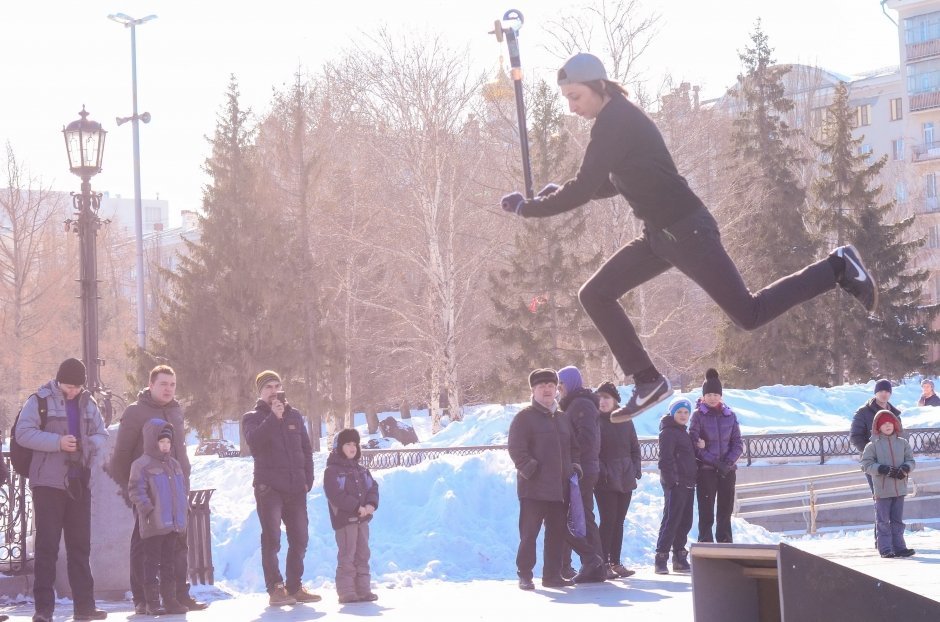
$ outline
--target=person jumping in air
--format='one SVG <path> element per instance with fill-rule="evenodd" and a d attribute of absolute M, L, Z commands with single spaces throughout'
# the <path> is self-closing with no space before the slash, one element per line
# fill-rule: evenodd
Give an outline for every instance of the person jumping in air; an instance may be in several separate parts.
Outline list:
<path fill-rule="evenodd" d="M 608 79 L 602 61 L 589 53 L 580 53 L 571 57 L 558 72 L 557 81 L 572 113 L 595 121 L 578 175 L 561 186 L 549 184 L 530 200 L 517 191 L 502 197 L 502 209 L 526 217 L 548 217 L 573 209 L 593 200 L 622 194 L 644 226 L 643 234 L 616 252 L 579 290 L 580 302 L 606 341 L 624 373 L 633 376 L 634 390 L 626 404 L 611 414 L 613 423 L 627 421 L 672 395 L 671 385 L 653 364 L 618 299 L 629 291 L 674 266 L 695 282 L 718 304 L 737 326 L 747 330 L 757 329 L 791 308 L 839 285 L 858 300 L 871 314 L 877 306 L 877 285 L 853 245 L 837 247 L 829 256 L 775 282 L 755 294 L 751 293 L 722 245 L 716 221 L 678 172 L 659 130 L 640 108 L 628 101 L 624 87 Z"/>

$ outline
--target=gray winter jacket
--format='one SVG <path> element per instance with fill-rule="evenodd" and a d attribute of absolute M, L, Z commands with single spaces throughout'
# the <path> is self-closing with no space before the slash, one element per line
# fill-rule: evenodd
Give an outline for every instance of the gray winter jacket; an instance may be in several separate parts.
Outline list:
<path fill-rule="evenodd" d="M 29 475 L 30 487 L 44 486 L 65 490 L 69 466 L 67 462 L 68 453 L 60 450 L 60 438 L 69 434 L 66 410 L 65 397 L 55 380 L 50 380 L 27 399 L 21 410 L 15 432 L 17 443 L 33 451 Z M 78 396 L 81 419 L 80 445 L 82 457 L 82 466 L 87 470 L 90 466 L 93 458 L 106 442 L 108 434 L 98 407 L 91 393 L 83 389 Z M 46 399 L 47 407 L 47 419 L 45 429 L 40 429 L 37 395 Z"/>
<path fill-rule="evenodd" d="M 142 539 L 174 532 L 185 533 L 188 507 L 188 496 L 183 471 L 178 461 L 169 454 L 164 454 L 159 450 L 158 437 L 161 431 L 165 428 L 172 430 L 172 426 L 162 419 L 152 419 L 143 426 L 144 453 L 132 463 L 128 489 L 128 493 L 137 513 L 139 521 L 139 532 Z"/>
<path fill-rule="evenodd" d="M 900 419 L 890 412 L 895 422 L 895 431 L 889 436 L 882 435 L 877 429 L 873 430 L 871 440 L 864 448 L 860 461 L 861 469 L 872 477 L 874 498 L 883 498 L 904 496 L 908 495 L 907 477 L 899 480 L 879 473 L 878 469 L 881 464 L 890 467 L 899 467 L 906 464 L 910 472 L 914 469 L 915 463 L 911 447 L 907 440 L 900 436 L 902 431 Z"/>

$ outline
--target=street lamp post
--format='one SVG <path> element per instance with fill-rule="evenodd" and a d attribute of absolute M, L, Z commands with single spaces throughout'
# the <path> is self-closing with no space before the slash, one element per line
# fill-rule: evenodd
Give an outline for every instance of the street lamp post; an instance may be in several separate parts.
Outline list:
<path fill-rule="evenodd" d="M 148 111 L 138 115 L 137 92 L 136 46 L 136 26 L 156 18 L 156 15 L 149 15 L 143 18 L 136 19 L 122 13 L 108 15 L 109 19 L 130 28 L 131 37 L 132 101 L 132 117 L 117 117 L 118 126 L 131 120 L 133 132 L 133 155 L 135 198 L 135 219 L 137 290 L 137 346 L 143 350 L 146 346 L 146 312 L 144 278 L 143 226 L 141 198 L 139 137 L 139 122 L 149 123 L 151 116 Z"/>
<path fill-rule="evenodd" d="M 95 394 L 102 392 L 99 368 L 102 364 L 98 352 L 98 330 L 97 309 L 98 293 L 96 243 L 97 232 L 103 222 L 98 215 L 102 195 L 91 191 L 90 178 L 100 172 L 106 134 L 99 123 L 89 120 L 83 105 L 79 120 L 74 121 L 63 128 L 70 170 L 81 178 L 81 193 L 71 193 L 76 218 L 65 221 L 70 231 L 78 234 L 80 242 L 80 273 L 82 341 L 82 351 L 87 370 L 87 388 Z"/>

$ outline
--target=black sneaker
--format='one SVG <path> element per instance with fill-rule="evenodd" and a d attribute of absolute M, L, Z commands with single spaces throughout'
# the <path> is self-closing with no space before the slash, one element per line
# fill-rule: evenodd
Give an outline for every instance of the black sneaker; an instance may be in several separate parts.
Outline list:
<path fill-rule="evenodd" d="M 880 555 L 883 558 L 894 558 L 898 556 L 892 551 L 884 551 L 886 552 L 881 552 Z"/>
<path fill-rule="evenodd" d="M 73 620 L 78 621 L 83 621 L 102 620 L 106 619 L 108 615 L 106 611 L 95 608 L 89 611 L 75 612 L 73 616 Z"/>
<path fill-rule="evenodd" d="M 612 412 L 610 418 L 611 423 L 622 423 L 633 419 L 653 406 L 665 400 L 672 395 L 672 389 L 669 380 L 661 376 L 658 380 L 646 383 L 635 383 L 631 397 L 624 406 Z"/>
<path fill-rule="evenodd" d="M 556 579 L 544 579 L 543 577 L 542 584 L 543 587 L 551 588 L 555 588 L 570 587 L 575 585 L 574 581 L 559 577 Z"/>
<path fill-rule="evenodd" d="M 518 585 L 519 589 L 526 591 L 535 590 L 535 585 L 531 578 L 520 577 L 518 581 Z"/>
<path fill-rule="evenodd" d="M 878 293 L 877 284 L 871 274 L 865 266 L 858 252 L 853 245 L 848 245 L 837 248 L 832 254 L 843 259 L 845 267 L 841 276 L 837 279 L 837 283 L 847 292 L 856 298 L 870 314 L 876 310 L 878 303 Z"/>
<path fill-rule="evenodd" d="M 904 558 L 913 556 L 917 552 L 913 549 L 909 548 L 906 548 L 901 550 L 896 553 L 896 557 L 904 557 Z"/>

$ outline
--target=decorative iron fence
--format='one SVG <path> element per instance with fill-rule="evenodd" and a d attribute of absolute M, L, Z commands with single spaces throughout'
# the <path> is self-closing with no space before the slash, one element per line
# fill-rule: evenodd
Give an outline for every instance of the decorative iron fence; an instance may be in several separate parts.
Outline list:
<path fill-rule="evenodd" d="M 31 539 L 34 529 L 32 497 L 26 478 L 21 477 L 12 470 L 8 453 L 3 453 L 2 458 L 10 474 L 10 481 L 0 482 L 0 573 L 11 575 L 27 574 L 30 570 L 29 563 L 33 557 L 33 551 L 27 547 L 27 540 Z"/>
<path fill-rule="evenodd" d="M 807 433 L 748 435 L 742 436 L 744 451 L 739 460 L 751 465 L 754 460 L 777 458 L 818 458 L 821 465 L 832 457 L 856 456 L 860 453 L 851 444 L 848 432 L 823 432 L 819 433 Z M 383 469 L 401 466 L 414 466 L 426 460 L 439 458 L 445 455 L 472 455 L 494 450 L 507 450 L 507 445 L 488 445 L 445 448 L 434 448 L 362 450 L 362 463 L 370 469 Z M 915 454 L 940 454 L 940 428 L 906 429 L 905 434 Z M 646 462 L 656 462 L 659 458 L 658 439 L 640 439 L 641 461 Z"/>

